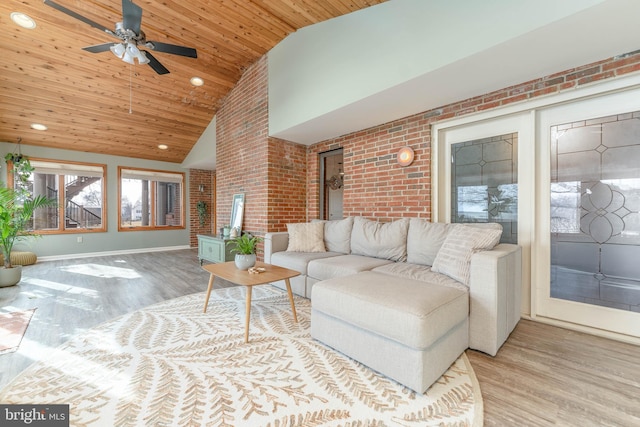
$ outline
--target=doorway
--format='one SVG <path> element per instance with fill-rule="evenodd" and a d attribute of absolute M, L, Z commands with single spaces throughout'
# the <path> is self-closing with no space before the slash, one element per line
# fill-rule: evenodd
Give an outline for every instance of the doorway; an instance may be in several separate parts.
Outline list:
<path fill-rule="evenodd" d="M 533 179 L 534 165 L 532 161 L 534 150 L 534 127 L 533 116 L 529 111 L 481 121 L 440 128 L 436 126 L 433 159 L 432 191 L 434 208 L 432 222 L 498 222 L 503 228 L 502 243 L 518 243 L 522 248 L 522 293 L 527 296 L 531 291 L 531 250 L 533 230 L 533 201 L 534 183 Z M 522 313 L 531 313 L 530 298 L 522 298 Z"/>
<path fill-rule="evenodd" d="M 331 151 L 320 153 L 320 219 L 325 220 L 335 220 L 343 218 L 344 173 L 343 163 L 343 148 Z"/>

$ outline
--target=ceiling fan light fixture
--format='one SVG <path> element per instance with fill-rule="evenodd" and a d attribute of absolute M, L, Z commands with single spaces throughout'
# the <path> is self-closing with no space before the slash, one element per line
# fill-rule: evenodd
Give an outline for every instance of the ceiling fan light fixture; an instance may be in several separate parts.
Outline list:
<path fill-rule="evenodd" d="M 136 45 L 134 43 L 130 42 L 128 42 L 127 45 L 127 50 L 132 56 L 137 57 L 140 52 Z"/>
<path fill-rule="evenodd" d="M 134 43 L 128 42 L 127 44 L 125 56 L 129 55 L 132 59 L 137 59 L 139 64 L 146 64 L 150 62 L 150 61 L 147 57 L 144 52 L 139 49 Z"/>
<path fill-rule="evenodd" d="M 11 20 L 20 27 L 28 29 L 32 29 L 36 28 L 36 22 L 32 18 L 25 14 L 21 12 L 12 12 L 10 15 Z"/>
<path fill-rule="evenodd" d="M 121 59 L 122 59 L 126 49 L 124 45 L 122 43 L 118 43 L 111 46 L 110 49 L 115 56 Z"/>
<path fill-rule="evenodd" d="M 146 64 L 150 62 L 150 61 L 147 57 L 144 51 L 139 51 L 139 55 L 137 55 L 137 57 L 139 64 Z"/>
<path fill-rule="evenodd" d="M 123 55 L 122 60 L 127 63 L 134 65 L 135 64 L 134 57 L 129 51 L 130 50 L 126 50 Z"/>

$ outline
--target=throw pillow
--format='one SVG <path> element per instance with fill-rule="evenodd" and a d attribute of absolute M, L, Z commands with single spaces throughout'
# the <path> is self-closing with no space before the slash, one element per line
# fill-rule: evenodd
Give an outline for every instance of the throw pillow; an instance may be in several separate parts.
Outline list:
<path fill-rule="evenodd" d="M 287 251 L 292 252 L 326 252 L 324 241 L 324 222 L 312 222 L 310 223 L 305 223 L 287 224 L 287 226 L 289 237 Z"/>
<path fill-rule="evenodd" d="M 355 255 L 360 255 L 396 261 L 405 261 L 407 256 L 406 247 L 406 243 L 409 220 L 405 218 L 389 223 L 382 223 L 364 218 L 360 217 L 355 217 L 351 237 L 351 253 Z"/>
<path fill-rule="evenodd" d="M 469 285 L 470 263 L 471 258 L 474 253 L 479 251 L 492 249 L 499 241 L 502 233 L 502 229 L 495 229 L 479 228 L 458 224 L 452 224 L 454 226 L 447 236 L 435 259 L 432 267 L 432 271 L 444 274 L 468 286 Z"/>

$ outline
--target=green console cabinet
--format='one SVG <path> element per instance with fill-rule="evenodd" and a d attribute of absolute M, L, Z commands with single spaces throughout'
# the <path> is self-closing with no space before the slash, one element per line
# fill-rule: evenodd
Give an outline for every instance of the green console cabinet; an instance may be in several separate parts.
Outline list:
<path fill-rule="evenodd" d="M 211 235 L 207 234 L 205 235 L 198 235 L 198 256 L 201 265 L 205 260 L 216 263 L 220 263 L 234 260 L 234 255 L 231 251 L 233 245 L 226 245 L 226 242 L 232 239 L 216 235 Z"/>

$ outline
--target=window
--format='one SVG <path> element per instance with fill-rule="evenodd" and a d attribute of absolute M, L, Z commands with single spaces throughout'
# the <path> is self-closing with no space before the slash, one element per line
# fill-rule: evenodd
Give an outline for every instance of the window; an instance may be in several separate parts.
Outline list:
<path fill-rule="evenodd" d="M 184 174 L 180 173 L 119 167 L 119 230 L 125 230 L 156 229 L 170 227 L 177 227 L 184 228 L 183 208 L 185 203 L 183 190 Z"/>
<path fill-rule="evenodd" d="M 50 234 L 64 232 L 83 232 L 106 231 L 106 223 L 104 219 L 105 193 L 104 183 L 105 165 L 75 163 L 52 160 L 30 159 L 30 163 L 34 170 L 25 184 L 27 192 L 35 197 L 41 195 L 58 200 L 58 207 L 38 209 L 33 216 L 32 230 L 37 230 L 40 234 Z M 15 186 L 21 185 L 18 181 Z"/>

